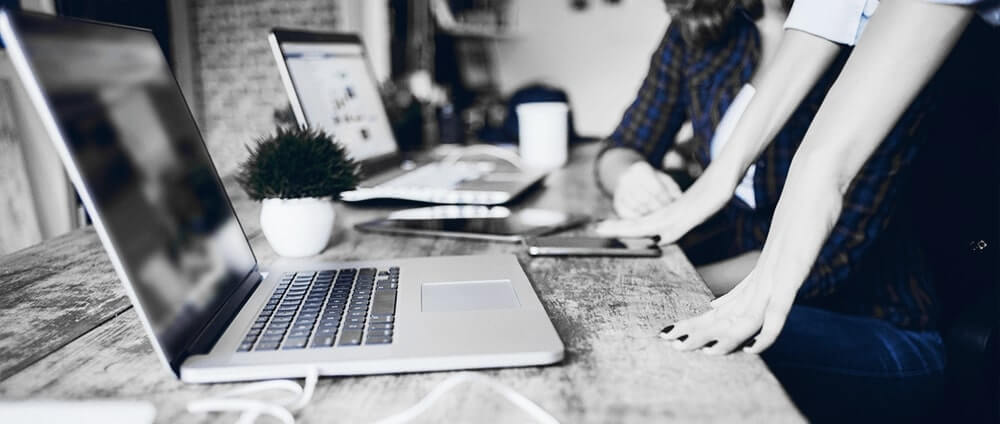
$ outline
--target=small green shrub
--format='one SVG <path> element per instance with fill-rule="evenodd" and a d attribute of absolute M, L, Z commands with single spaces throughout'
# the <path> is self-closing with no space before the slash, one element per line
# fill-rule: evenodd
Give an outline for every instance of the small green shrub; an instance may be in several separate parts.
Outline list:
<path fill-rule="evenodd" d="M 252 199 L 280 198 L 285 199 L 312 197 L 331 197 L 336 200 L 340 198 L 340 192 L 355 189 L 359 180 L 359 166 L 331 136 L 322 131 L 306 129 L 277 127 L 275 133 L 256 140 L 255 146 L 247 146 L 250 156 L 240 167 L 236 180 Z"/>

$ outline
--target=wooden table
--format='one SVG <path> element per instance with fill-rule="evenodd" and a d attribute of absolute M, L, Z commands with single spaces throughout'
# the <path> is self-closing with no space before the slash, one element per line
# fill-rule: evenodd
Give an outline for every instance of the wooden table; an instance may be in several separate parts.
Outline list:
<path fill-rule="evenodd" d="M 565 361 L 553 366 L 483 371 L 529 397 L 564 423 L 593 422 L 800 422 L 802 418 L 759 357 L 740 353 L 722 357 L 676 352 L 655 336 L 664 325 L 705 309 L 711 295 L 681 251 L 669 246 L 660 259 L 572 258 L 530 258 L 519 245 L 438 238 L 392 236 L 357 233 L 352 224 L 384 215 L 391 209 L 338 205 L 337 235 L 320 259 L 343 260 L 509 252 L 516 253 L 567 348 Z M 233 388 L 233 384 L 193 385 L 179 383 L 158 361 L 93 229 L 85 229 L 0 258 L 0 399 L 146 399 L 156 405 L 158 423 L 234 421 L 235 415 L 193 415 L 186 412 L 185 403 Z M 452 373 L 417 374 L 321 379 L 312 403 L 298 414 L 301 423 L 370 422 L 409 407 Z M 591 165 L 597 146 L 589 144 L 574 148 L 570 165 L 548 176 L 543 189 L 533 191 L 516 204 L 589 213 L 596 218 L 610 215 L 610 203 L 595 189 Z M 445 398 L 422 418 L 427 422 L 526 422 L 529 417 L 485 386 L 473 383 Z M 232 189 L 233 201 L 258 258 L 265 264 L 277 258 L 259 230 L 259 206 L 238 189 Z"/>

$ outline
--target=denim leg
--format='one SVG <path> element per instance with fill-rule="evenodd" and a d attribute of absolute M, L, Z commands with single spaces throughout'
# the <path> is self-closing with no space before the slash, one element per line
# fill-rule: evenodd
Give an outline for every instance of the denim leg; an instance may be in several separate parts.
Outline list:
<path fill-rule="evenodd" d="M 934 331 L 923 332 L 902 330 L 883 320 L 847 315 L 816 308 L 794 305 L 777 341 L 761 355 L 802 413 L 812 422 L 917 422 L 932 419 L 942 395 L 940 391 L 944 383 L 945 349 L 939 333 Z"/>

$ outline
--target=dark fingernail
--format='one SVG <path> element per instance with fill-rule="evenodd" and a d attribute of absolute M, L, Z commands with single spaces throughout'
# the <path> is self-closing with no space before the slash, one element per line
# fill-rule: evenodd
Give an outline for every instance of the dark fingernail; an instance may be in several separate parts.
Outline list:
<path fill-rule="evenodd" d="M 679 337 L 678 336 L 677 340 L 682 342 L 686 340 L 688 337 L 688 335 L 683 335 Z"/>
<path fill-rule="evenodd" d="M 674 327 L 674 325 L 668 325 L 668 326 L 662 329 L 661 332 L 661 333 L 665 334 L 670 332 Z"/>
<path fill-rule="evenodd" d="M 716 340 L 712 340 L 704 345 L 705 348 L 709 348 L 717 344 L 717 342 Z"/>

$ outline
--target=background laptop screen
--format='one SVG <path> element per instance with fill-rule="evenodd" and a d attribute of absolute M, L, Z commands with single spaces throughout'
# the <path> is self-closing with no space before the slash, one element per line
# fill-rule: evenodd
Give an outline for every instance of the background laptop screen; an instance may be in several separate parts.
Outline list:
<path fill-rule="evenodd" d="M 281 47 L 286 65 L 308 125 L 334 134 L 356 160 L 370 159 L 396 152 L 397 148 L 377 86 L 369 70 L 361 45 L 352 43 L 314 42 L 283 42 Z"/>
<path fill-rule="evenodd" d="M 235 287 L 254 269 L 255 260 L 183 98 L 151 32 L 31 15 L 9 15 L 14 21 L 23 48 L 86 187 L 97 209 L 95 218 L 101 221 L 163 350 L 171 362 L 190 339 L 195 336 Z"/>

